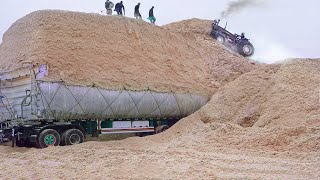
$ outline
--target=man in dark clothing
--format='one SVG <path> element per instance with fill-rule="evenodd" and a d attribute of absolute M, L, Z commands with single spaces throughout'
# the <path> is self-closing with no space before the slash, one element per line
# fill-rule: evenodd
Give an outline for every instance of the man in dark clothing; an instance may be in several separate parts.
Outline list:
<path fill-rule="evenodd" d="M 116 4 L 115 7 L 115 11 L 116 11 L 118 15 L 123 15 L 122 10 L 122 8 L 125 16 L 125 8 L 123 4 L 123 1 L 121 1 L 121 2 Z"/>
<path fill-rule="evenodd" d="M 114 6 L 113 2 L 109 1 L 111 0 L 106 0 L 105 5 L 106 10 L 107 14 L 108 15 L 112 15 L 112 9 Z"/>
<path fill-rule="evenodd" d="M 137 19 L 142 19 L 142 17 L 139 11 L 140 5 L 140 3 L 138 3 L 135 7 L 134 13 L 134 17 Z"/>
<path fill-rule="evenodd" d="M 156 20 L 156 18 L 154 16 L 154 6 L 151 6 L 153 7 L 149 10 L 149 14 L 148 21 L 149 19 L 151 23 L 155 24 Z"/>

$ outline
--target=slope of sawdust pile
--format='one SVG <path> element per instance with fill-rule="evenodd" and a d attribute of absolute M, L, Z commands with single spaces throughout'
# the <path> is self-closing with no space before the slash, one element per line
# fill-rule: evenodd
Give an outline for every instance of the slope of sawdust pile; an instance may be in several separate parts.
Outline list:
<path fill-rule="evenodd" d="M 262 66 L 262 64 L 258 64 L 250 59 L 246 59 L 246 63 L 244 65 L 241 59 L 245 59 L 242 56 L 226 48 L 218 43 L 215 43 L 215 41 L 210 35 L 212 28 L 212 22 L 214 21 L 198 19 L 194 18 L 194 19 L 185 20 L 173 23 L 163 26 L 166 29 L 174 32 L 186 34 L 188 36 L 194 36 L 197 40 L 199 42 L 204 45 L 210 49 L 215 50 L 214 56 L 213 56 L 212 60 L 207 61 L 207 65 L 209 66 L 212 82 L 214 82 L 215 87 L 219 87 L 227 82 L 229 82 L 236 79 L 232 77 L 238 77 L 239 73 L 239 69 L 243 69 L 242 67 L 247 64 L 249 61 L 251 65 L 255 65 L 254 68 L 257 68 L 258 66 Z"/>
<path fill-rule="evenodd" d="M 259 148 L 274 148 L 284 150 L 297 150 L 295 151 L 307 150 L 316 152 L 320 152 L 320 59 L 312 60 L 295 60 L 282 64 L 269 65 L 245 74 L 223 87 L 216 93 L 212 97 L 209 103 L 185 120 L 180 122 L 168 132 L 166 134 L 167 138 L 173 137 L 182 132 L 190 131 L 196 131 L 194 126 L 206 124 L 213 130 L 213 137 L 219 139 L 224 144 L 228 142 L 241 144 L 245 147 Z M 233 137 L 229 139 L 224 135 L 229 133 Z M 221 128 L 225 130 L 220 131 Z"/>
<path fill-rule="evenodd" d="M 213 96 L 211 100 L 199 113 L 205 117 L 204 122 L 218 122 L 222 123 L 231 122 L 239 125 L 243 127 L 264 127 L 269 128 L 281 126 L 288 127 L 297 127 L 301 126 L 308 127 L 320 127 L 320 75 L 320 58 L 313 60 L 295 60 L 282 64 L 277 64 L 258 69 L 241 76 L 236 80 L 228 84 L 222 88 Z"/>
<path fill-rule="evenodd" d="M 70 83 L 90 86 L 94 84 L 100 87 L 115 89 L 145 90 L 164 91 L 189 92 L 210 95 L 222 85 L 253 69 L 255 66 L 242 57 L 232 55 L 219 46 L 211 39 L 207 42 L 199 41 L 194 35 L 182 33 L 155 26 L 146 22 L 128 18 L 115 16 L 110 17 L 94 14 L 90 14 L 62 11 L 37 11 L 26 16 L 14 23 L 5 34 L 0 49 L 0 71 L 9 71 L 32 63 L 36 65 L 43 64 L 49 64 L 49 76 L 47 80 L 55 81 L 60 80 Z"/>

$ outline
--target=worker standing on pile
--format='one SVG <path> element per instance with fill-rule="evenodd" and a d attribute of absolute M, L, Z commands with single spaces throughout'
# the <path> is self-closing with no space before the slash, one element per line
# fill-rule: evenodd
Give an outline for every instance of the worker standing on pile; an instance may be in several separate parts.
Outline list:
<path fill-rule="evenodd" d="M 125 8 L 123 4 L 123 1 L 121 1 L 121 2 L 116 4 L 115 9 L 115 11 L 118 13 L 116 14 L 123 16 L 121 15 L 125 15 Z M 123 8 L 123 13 L 122 11 Z"/>
<path fill-rule="evenodd" d="M 134 13 L 134 17 L 137 19 L 142 19 L 142 17 L 139 10 L 140 6 L 141 3 L 139 3 L 135 6 Z"/>
<path fill-rule="evenodd" d="M 149 10 L 149 14 L 148 21 L 149 19 L 151 23 L 154 24 L 155 24 L 156 20 L 155 16 L 154 15 L 154 6 L 151 6 L 153 7 Z"/>
<path fill-rule="evenodd" d="M 112 8 L 114 7 L 114 3 L 109 0 L 108 0 L 105 2 L 105 6 L 107 14 L 108 15 L 112 15 Z"/>

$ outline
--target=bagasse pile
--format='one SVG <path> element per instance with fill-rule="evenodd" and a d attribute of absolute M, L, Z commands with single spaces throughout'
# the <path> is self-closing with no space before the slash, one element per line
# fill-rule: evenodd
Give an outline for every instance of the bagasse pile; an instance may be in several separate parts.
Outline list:
<path fill-rule="evenodd" d="M 320 179 L 320 59 L 298 59 L 283 63 L 270 65 L 254 65 L 239 56 L 228 53 L 211 39 L 207 34 L 211 25 L 210 21 L 194 19 L 171 24 L 161 28 L 138 21 L 120 17 L 105 17 L 97 15 L 55 11 L 41 11 L 29 15 L 15 23 L 6 34 L 0 49 L 0 70 L 9 70 L 22 66 L 24 62 L 46 63 L 50 65 L 50 80 L 56 80 L 60 78 L 71 83 L 87 85 L 93 82 L 102 86 L 113 87 L 123 86 L 137 89 L 149 87 L 159 90 L 172 90 L 197 92 L 208 94 L 213 93 L 211 101 L 197 112 L 179 122 L 163 133 L 142 138 L 130 138 L 122 141 L 104 142 L 87 142 L 79 145 L 38 149 L 14 148 L 0 146 L 0 154 L 2 158 L 0 177 L 7 179 L 39 179 L 48 178 L 67 179 L 71 178 L 78 179 L 156 179 L 221 179 Z"/>
<path fill-rule="evenodd" d="M 238 146 L 236 147 L 264 150 L 291 151 L 320 152 L 320 59 L 304 59 L 302 60 L 293 60 L 287 63 L 271 65 L 259 68 L 243 75 L 223 87 L 216 93 L 212 97 L 208 104 L 192 115 L 181 121 L 175 126 L 164 134 L 160 139 L 174 139 L 176 141 L 190 143 L 189 141 L 198 136 L 194 135 L 200 133 L 203 138 L 201 143 L 208 144 L 216 144 L 213 146 Z"/>
<path fill-rule="evenodd" d="M 306 60 L 294 60 L 288 63 L 272 65 L 258 69 L 241 76 L 236 80 L 226 85 L 217 93 L 213 96 L 209 104 L 202 109 L 201 113 L 206 116 L 205 122 L 232 122 L 243 127 L 274 127 L 278 126 L 291 127 L 307 126 L 305 127 L 320 127 L 320 59 Z"/>
<path fill-rule="evenodd" d="M 5 34 L 0 49 L 0 71 L 7 71 L 28 65 L 28 63 L 49 65 L 49 76 L 47 80 L 53 81 L 62 80 L 67 83 L 91 86 L 94 85 L 111 89 L 117 89 L 144 90 L 149 89 L 162 92 L 172 91 L 181 92 L 191 92 L 206 95 L 210 95 L 217 90 L 220 86 L 253 69 L 254 65 L 243 58 L 235 55 L 231 55 L 212 40 L 200 40 L 193 35 L 178 32 L 155 26 L 145 22 L 118 16 L 109 17 L 95 14 L 90 14 L 62 11 L 37 11 L 26 16 L 14 23 Z"/>

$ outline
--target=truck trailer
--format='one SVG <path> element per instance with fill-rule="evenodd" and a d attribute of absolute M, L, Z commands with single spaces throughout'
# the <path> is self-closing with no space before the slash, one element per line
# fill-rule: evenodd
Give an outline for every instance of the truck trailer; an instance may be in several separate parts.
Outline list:
<path fill-rule="evenodd" d="M 84 142 L 87 134 L 92 134 L 137 133 L 141 134 L 146 133 L 150 134 L 163 132 L 179 120 L 195 112 L 208 102 L 209 98 L 205 96 L 189 93 L 163 92 L 157 92 L 146 89 L 142 91 L 135 91 L 124 89 L 115 90 L 98 87 L 93 84 L 90 87 L 71 84 L 66 83 L 62 81 L 50 81 L 46 79 L 49 72 L 49 66 L 45 64 L 37 66 L 30 64 L 22 68 L 6 72 L 0 72 L 0 142 L 12 141 L 12 145 L 30 147 L 45 148 L 49 146 L 68 145 L 78 144 Z"/>

